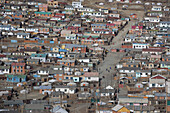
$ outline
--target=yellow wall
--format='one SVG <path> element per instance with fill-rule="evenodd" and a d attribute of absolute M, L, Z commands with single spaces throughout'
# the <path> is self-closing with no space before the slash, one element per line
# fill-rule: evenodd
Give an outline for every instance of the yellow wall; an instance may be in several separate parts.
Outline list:
<path fill-rule="evenodd" d="M 130 113 L 130 109 L 129 111 L 128 109 L 124 107 L 117 112 L 125 112 Z"/>

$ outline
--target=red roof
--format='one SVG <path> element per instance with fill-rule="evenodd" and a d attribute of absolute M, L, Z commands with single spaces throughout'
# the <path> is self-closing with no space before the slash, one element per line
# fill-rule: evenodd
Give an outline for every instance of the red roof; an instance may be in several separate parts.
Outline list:
<path fill-rule="evenodd" d="M 143 29 L 143 26 L 136 26 L 132 26 L 132 29 L 136 29 L 136 27 L 140 28 L 138 29 Z"/>
<path fill-rule="evenodd" d="M 151 48 L 147 49 L 143 49 L 142 51 L 146 51 L 155 52 L 162 52 L 162 49 L 158 48 Z"/>
<path fill-rule="evenodd" d="M 106 24 L 108 26 L 115 26 L 115 24 L 108 24 L 110 23 Z"/>
<path fill-rule="evenodd" d="M 160 75 L 156 75 L 152 77 L 150 78 L 152 79 L 166 79 L 164 76 Z"/>
<path fill-rule="evenodd" d="M 11 66 L 25 66 L 25 63 L 12 63 Z"/>
<path fill-rule="evenodd" d="M 56 13 L 55 16 L 64 16 L 65 14 L 60 13 Z"/>
<path fill-rule="evenodd" d="M 56 16 L 53 16 L 53 18 L 60 18 L 62 17 L 58 15 L 54 15 Z"/>
<path fill-rule="evenodd" d="M 94 31 L 108 31 L 110 30 L 104 29 L 94 29 Z"/>
<path fill-rule="evenodd" d="M 0 57 L 1 58 L 6 57 L 6 55 L 1 54 Z"/>
<path fill-rule="evenodd" d="M 80 27 L 76 27 L 70 26 L 66 29 L 71 30 L 78 30 L 79 28 Z"/>
<path fill-rule="evenodd" d="M 58 2 L 58 4 L 68 5 L 67 4 L 66 2 Z"/>

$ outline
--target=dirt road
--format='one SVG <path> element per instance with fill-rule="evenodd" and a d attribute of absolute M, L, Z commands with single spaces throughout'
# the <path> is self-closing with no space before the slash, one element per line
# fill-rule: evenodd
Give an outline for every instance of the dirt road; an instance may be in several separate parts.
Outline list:
<path fill-rule="evenodd" d="M 113 75 L 116 73 L 115 66 L 121 59 L 126 53 L 115 53 L 109 52 L 105 58 L 105 59 L 99 66 L 100 70 L 99 68 L 100 78 L 102 78 L 101 82 L 101 86 L 102 88 L 108 86 L 108 85 L 115 86 L 116 81 L 113 80 Z M 134 22 L 135 21 L 130 21 L 124 28 L 124 29 L 120 31 L 118 35 L 112 40 L 112 43 L 114 43 L 114 45 L 111 45 L 104 48 L 110 49 L 111 48 L 116 48 L 120 49 L 121 47 L 122 42 L 124 37 L 127 33 L 131 26 Z"/>

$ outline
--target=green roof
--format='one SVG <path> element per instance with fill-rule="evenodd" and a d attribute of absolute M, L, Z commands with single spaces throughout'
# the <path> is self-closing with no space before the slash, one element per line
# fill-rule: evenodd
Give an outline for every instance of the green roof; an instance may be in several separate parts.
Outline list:
<path fill-rule="evenodd" d="M 35 14 L 53 14 L 50 12 L 35 12 Z"/>
<path fill-rule="evenodd" d="M 170 100 L 168 100 L 167 103 L 168 106 L 170 106 Z"/>
<path fill-rule="evenodd" d="M 98 38 L 100 36 L 94 36 L 88 35 L 84 35 L 83 38 L 87 38 L 91 36 L 93 38 Z"/>
<path fill-rule="evenodd" d="M 7 75 L 8 78 L 14 78 L 12 77 L 17 76 L 19 78 L 26 78 L 26 75 Z"/>
<path fill-rule="evenodd" d="M 46 54 L 31 54 L 31 57 L 46 57 Z"/>

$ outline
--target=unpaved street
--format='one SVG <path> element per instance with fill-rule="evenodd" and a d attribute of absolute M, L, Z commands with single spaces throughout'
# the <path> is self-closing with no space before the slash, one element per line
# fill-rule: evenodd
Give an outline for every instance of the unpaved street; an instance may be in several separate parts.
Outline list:
<path fill-rule="evenodd" d="M 119 52 L 115 53 L 109 52 L 105 58 L 105 59 L 99 66 L 100 70 L 99 68 L 100 77 L 102 78 L 101 83 L 101 88 L 102 88 L 109 85 L 114 86 L 115 86 L 115 82 L 117 82 L 113 80 L 113 74 L 115 74 L 116 73 L 115 66 L 126 53 Z M 124 29 L 120 31 L 116 37 L 112 40 L 112 43 L 114 43 L 114 45 L 111 45 L 104 48 L 107 48 L 109 50 L 111 48 L 116 48 L 120 49 L 121 47 L 121 43 L 122 45 L 123 38 L 126 34 L 130 28 L 131 26 L 134 22 L 135 21 L 130 21 L 124 28 Z"/>

